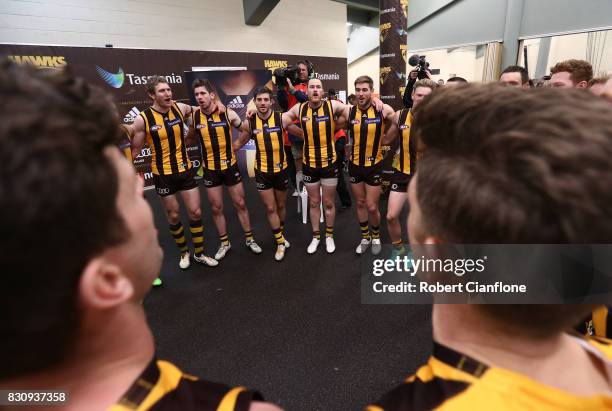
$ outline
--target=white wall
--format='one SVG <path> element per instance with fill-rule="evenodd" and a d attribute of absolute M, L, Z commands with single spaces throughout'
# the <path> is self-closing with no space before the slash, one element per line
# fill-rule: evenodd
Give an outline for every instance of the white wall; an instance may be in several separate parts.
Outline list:
<path fill-rule="evenodd" d="M 346 5 L 327 0 L 281 0 L 260 27 L 245 26 L 242 0 L 189 0 L 173 1 L 151 0 L 37 0 L 0 0 L 0 43 L 11 43 L 80 46 L 103 46 L 108 43 L 118 47 L 164 49 L 237 51 L 341 57 L 346 57 Z"/>
<path fill-rule="evenodd" d="M 374 93 L 379 94 L 380 90 L 379 49 L 376 49 L 348 65 L 348 82 L 347 95 L 354 94 L 354 82 L 356 78 L 362 75 L 368 75 L 373 79 L 374 85 Z"/>

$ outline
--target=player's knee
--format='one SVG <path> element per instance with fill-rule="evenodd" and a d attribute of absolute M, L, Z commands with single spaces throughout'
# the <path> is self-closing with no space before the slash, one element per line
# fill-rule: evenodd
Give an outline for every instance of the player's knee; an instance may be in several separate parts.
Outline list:
<path fill-rule="evenodd" d="M 180 220 L 180 215 L 178 210 L 170 209 L 172 210 L 166 210 L 168 220 L 172 225 L 177 224 Z"/>
<path fill-rule="evenodd" d="M 201 209 L 199 206 L 198 208 L 191 210 L 190 209 L 189 216 L 192 221 L 196 221 L 201 219 L 202 218 L 202 214 Z"/>
<path fill-rule="evenodd" d="M 323 201 L 323 205 L 326 211 L 327 210 L 333 210 L 335 207 L 335 203 L 333 199 L 331 200 L 325 200 Z"/>
<path fill-rule="evenodd" d="M 214 202 L 214 203 L 211 204 L 211 208 L 212 214 L 216 216 L 221 215 L 223 214 L 222 205 L 219 203 Z"/>
<path fill-rule="evenodd" d="M 266 204 L 266 211 L 268 215 L 273 214 L 275 214 L 277 211 L 276 205 L 274 204 Z"/>
<path fill-rule="evenodd" d="M 246 204 L 244 198 L 241 198 L 234 201 L 234 207 L 239 211 L 245 211 L 246 209 Z"/>
<path fill-rule="evenodd" d="M 309 206 L 312 208 L 319 207 L 321 202 L 320 199 L 321 198 L 309 197 Z"/>
<path fill-rule="evenodd" d="M 396 213 L 388 212 L 386 216 L 387 221 L 390 223 L 397 223 L 398 221 L 398 216 Z"/>
<path fill-rule="evenodd" d="M 364 199 L 357 199 L 356 203 L 358 208 L 366 208 L 366 200 Z"/>
<path fill-rule="evenodd" d="M 276 211 L 279 213 L 283 213 L 285 210 L 285 204 L 283 203 L 277 203 L 276 206 Z"/>
<path fill-rule="evenodd" d="M 373 203 L 367 203 L 367 209 L 369 214 L 376 214 L 378 211 L 378 207 L 376 203 L 372 202 Z"/>

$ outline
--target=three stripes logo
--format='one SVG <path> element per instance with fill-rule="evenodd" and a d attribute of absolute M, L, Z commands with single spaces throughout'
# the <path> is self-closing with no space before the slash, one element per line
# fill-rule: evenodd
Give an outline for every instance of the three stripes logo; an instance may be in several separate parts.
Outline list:
<path fill-rule="evenodd" d="M 245 107 L 245 105 L 241 97 L 242 96 L 237 96 L 231 100 L 227 105 L 227 107 L 234 109 L 241 109 Z"/>
<path fill-rule="evenodd" d="M 119 67 L 119 71 L 115 74 L 111 73 L 96 65 L 96 70 L 102 79 L 109 85 L 114 88 L 121 88 L 123 84 L 125 79 L 125 75 L 123 69 Z"/>
<path fill-rule="evenodd" d="M 130 110 L 124 117 L 124 123 L 132 123 L 136 118 L 139 115 L 140 111 L 137 107 L 133 106 Z"/>

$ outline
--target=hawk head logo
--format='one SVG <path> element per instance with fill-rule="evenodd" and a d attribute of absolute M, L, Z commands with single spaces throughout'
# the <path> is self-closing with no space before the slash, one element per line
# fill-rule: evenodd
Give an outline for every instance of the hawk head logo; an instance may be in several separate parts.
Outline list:
<path fill-rule="evenodd" d="M 390 29 L 391 29 L 392 25 L 391 23 L 384 23 L 380 25 L 380 41 L 382 44 L 385 40 L 387 36 Z"/>
<path fill-rule="evenodd" d="M 386 80 L 391 72 L 391 67 L 381 67 L 380 70 L 380 83 L 382 86 Z"/>

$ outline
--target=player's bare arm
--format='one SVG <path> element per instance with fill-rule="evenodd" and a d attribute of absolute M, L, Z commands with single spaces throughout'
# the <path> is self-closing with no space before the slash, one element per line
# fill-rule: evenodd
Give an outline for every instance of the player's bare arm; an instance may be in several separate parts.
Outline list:
<path fill-rule="evenodd" d="M 243 121 L 239 129 L 241 132 L 239 138 L 234 141 L 232 145 L 234 151 L 238 151 L 240 149 L 247 143 L 250 138 L 251 134 L 250 125 L 248 121 Z"/>
<path fill-rule="evenodd" d="M 230 123 L 234 128 L 239 129 L 243 123 L 239 116 L 238 115 L 235 111 L 231 109 L 227 109 L 227 116 Z"/>
<path fill-rule="evenodd" d="M 389 121 L 389 125 L 390 126 L 386 127 L 384 136 L 382 140 L 382 145 L 389 145 L 394 139 L 398 137 L 399 133 L 398 122 L 400 110 L 391 114 Z"/>
<path fill-rule="evenodd" d="M 144 145 L 145 141 L 145 126 L 144 119 L 139 114 L 136 118 L 131 126 L 130 126 L 132 138 L 131 143 L 131 148 L 132 158 L 136 158 L 141 151 Z"/>

